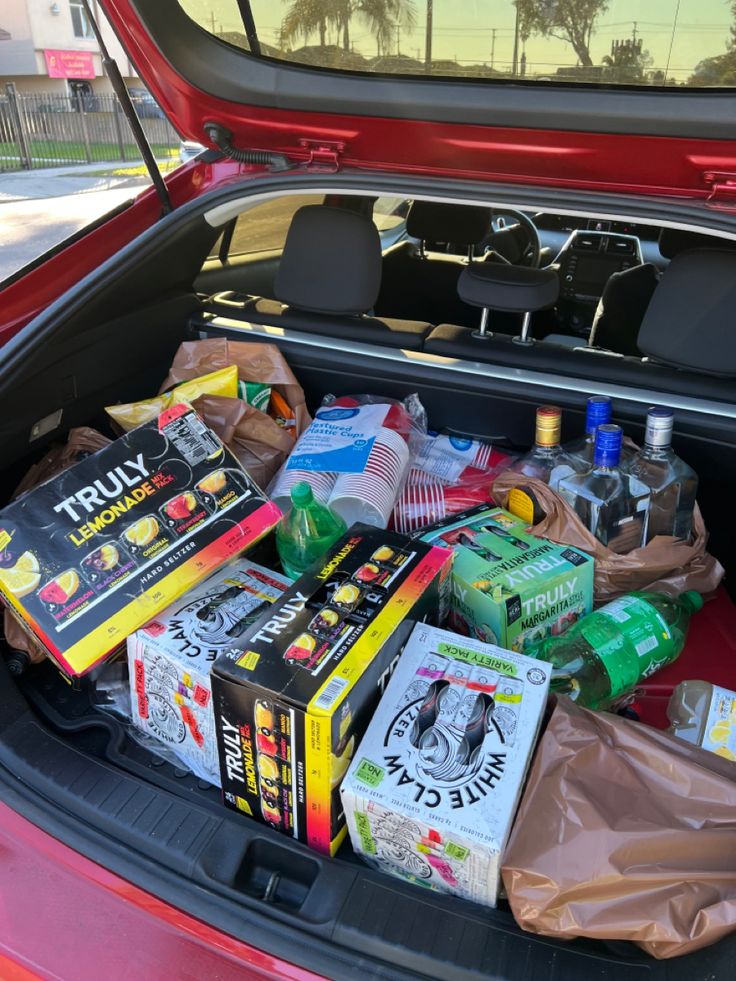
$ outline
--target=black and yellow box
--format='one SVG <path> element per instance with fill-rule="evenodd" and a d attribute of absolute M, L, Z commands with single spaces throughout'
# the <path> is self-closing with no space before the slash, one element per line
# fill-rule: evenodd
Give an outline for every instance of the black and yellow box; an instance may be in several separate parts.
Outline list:
<path fill-rule="evenodd" d="M 276 525 L 281 515 L 192 408 L 182 402 L 19 498 L 0 512 L 0 594 L 21 623 L 70 679 L 77 679 L 103 661 L 137 629 L 228 560 L 246 550 Z"/>
<path fill-rule="evenodd" d="M 285 592 L 242 637 L 243 654 L 236 660 L 220 656 L 212 671 L 212 689 L 223 792 L 227 805 L 264 822 L 326 854 L 334 854 L 346 833 L 338 786 L 415 621 L 437 623 L 448 583 L 453 553 L 393 533 L 355 524 L 322 560 Z"/>

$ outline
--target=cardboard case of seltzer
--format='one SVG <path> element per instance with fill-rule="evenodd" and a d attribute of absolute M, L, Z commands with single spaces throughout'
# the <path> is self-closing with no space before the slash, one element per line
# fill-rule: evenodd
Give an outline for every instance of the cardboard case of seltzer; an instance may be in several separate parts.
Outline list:
<path fill-rule="evenodd" d="M 590 555 L 578 549 L 535 537 L 520 518 L 498 507 L 481 505 L 427 527 L 419 534 L 421 540 L 435 545 L 451 547 L 455 554 L 453 565 L 449 623 L 453 630 L 514 651 L 525 652 L 548 636 L 562 633 L 592 609 L 594 561 Z"/>
<path fill-rule="evenodd" d="M 334 854 L 346 834 L 338 786 L 414 621 L 437 621 L 453 553 L 393 533 L 356 524 L 328 552 L 263 614 L 242 642 L 242 656 L 236 660 L 221 656 L 215 661 L 211 681 L 225 804 L 260 820 L 322 852 Z"/>
<path fill-rule="evenodd" d="M 353 849 L 379 870 L 486 905 L 495 906 L 498 891 L 500 863 L 545 708 L 551 668 L 547 663 L 423 624 L 416 625 L 342 784 L 343 805 Z"/>
<path fill-rule="evenodd" d="M 242 653 L 241 640 L 266 607 L 273 603 L 293 581 L 242 557 L 228 563 L 127 639 L 132 719 L 137 728 L 159 740 L 199 777 L 219 786 L 220 779 L 209 670 L 216 658 L 223 655 L 236 659 Z"/>
<path fill-rule="evenodd" d="M 0 512 L 0 591 L 21 624 L 27 628 L 69 679 L 77 679 L 105 660 L 133 632 L 232 557 L 247 549 L 275 526 L 282 513 L 251 480 L 232 455 L 191 407 L 182 402 L 19 498 Z"/>

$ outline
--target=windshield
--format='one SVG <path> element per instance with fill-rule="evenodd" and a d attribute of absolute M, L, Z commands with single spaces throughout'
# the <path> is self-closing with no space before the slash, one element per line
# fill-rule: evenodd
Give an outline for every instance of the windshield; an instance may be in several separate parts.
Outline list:
<path fill-rule="evenodd" d="M 178 0 L 187 14 L 206 30 L 230 44 L 259 55 L 324 68 L 385 74 L 405 74 L 548 83 L 685 87 L 736 87 L 736 0 L 249 0 Z"/>

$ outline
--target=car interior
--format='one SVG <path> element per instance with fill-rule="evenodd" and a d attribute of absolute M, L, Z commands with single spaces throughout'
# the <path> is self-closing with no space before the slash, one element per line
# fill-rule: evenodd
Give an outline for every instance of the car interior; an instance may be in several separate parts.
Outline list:
<path fill-rule="evenodd" d="M 241 195 L 214 212 L 182 220 L 169 234 L 134 244 L 124 267 L 103 268 L 94 291 L 80 290 L 28 351 L 12 349 L 0 396 L 14 409 L 0 418 L 4 456 L 0 488 L 5 503 L 26 471 L 72 426 L 91 425 L 112 436 L 103 406 L 151 397 L 158 389 L 182 340 L 218 336 L 278 344 L 315 410 L 326 393 L 418 394 L 434 427 L 485 438 L 505 447 L 524 448 L 533 440 L 535 406 L 551 400 L 563 408 L 563 440 L 582 430 L 586 394 L 611 394 L 616 418 L 631 438 L 641 440 L 646 405 L 662 400 L 676 408 L 677 450 L 700 474 L 699 501 L 711 536 L 709 548 L 730 571 L 736 538 L 731 512 L 736 466 L 734 450 L 736 252 L 727 238 L 691 230 L 581 215 L 351 193 L 300 193 L 246 203 Z M 562 943 L 522 933 L 503 900 L 493 911 L 391 879 L 359 863 L 346 843 L 333 861 L 222 807 L 218 789 L 155 757 L 129 736 L 123 722 L 97 710 L 94 685 L 72 690 L 48 661 L 13 679 L 0 657 L 0 765 L 17 780 L 16 790 L 85 832 L 81 849 L 178 906 L 206 919 L 235 936 L 262 938 L 263 948 L 292 960 L 298 936 L 300 964 L 338 977 L 430 976 L 438 979 L 507 976 L 512 963 L 529 977 L 614 978 L 624 971 L 656 979 L 694 977 L 691 958 L 657 964 L 630 943 L 580 941 Z M 699 955 L 696 974 L 707 977 L 709 966 L 733 962 L 735 935 Z M 729 601 L 722 621 L 713 613 L 713 636 L 727 656 L 736 656 Z"/>

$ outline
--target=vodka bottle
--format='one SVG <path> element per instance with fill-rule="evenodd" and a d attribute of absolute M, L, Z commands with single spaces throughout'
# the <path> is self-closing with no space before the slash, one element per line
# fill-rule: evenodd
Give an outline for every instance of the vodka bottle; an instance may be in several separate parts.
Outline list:
<path fill-rule="evenodd" d="M 694 470 L 675 454 L 671 446 L 673 423 L 673 414 L 671 409 L 654 407 L 648 410 L 644 447 L 623 467 L 627 472 L 649 488 L 650 497 L 647 542 L 658 535 L 670 536 L 687 541 L 691 538 L 693 513 L 698 485 L 698 477 Z"/>
<path fill-rule="evenodd" d="M 585 472 L 565 477 L 559 483 L 559 493 L 574 509 L 584 524 L 599 541 L 616 552 L 623 553 L 638 547 L 646 541 L 647 519 L 649 500 L 649 489 L 632 475 L 623 474 L 619 467 L 623 433 L 619 426 L 604 425 L 597 428 L 593 466 Z"/>

